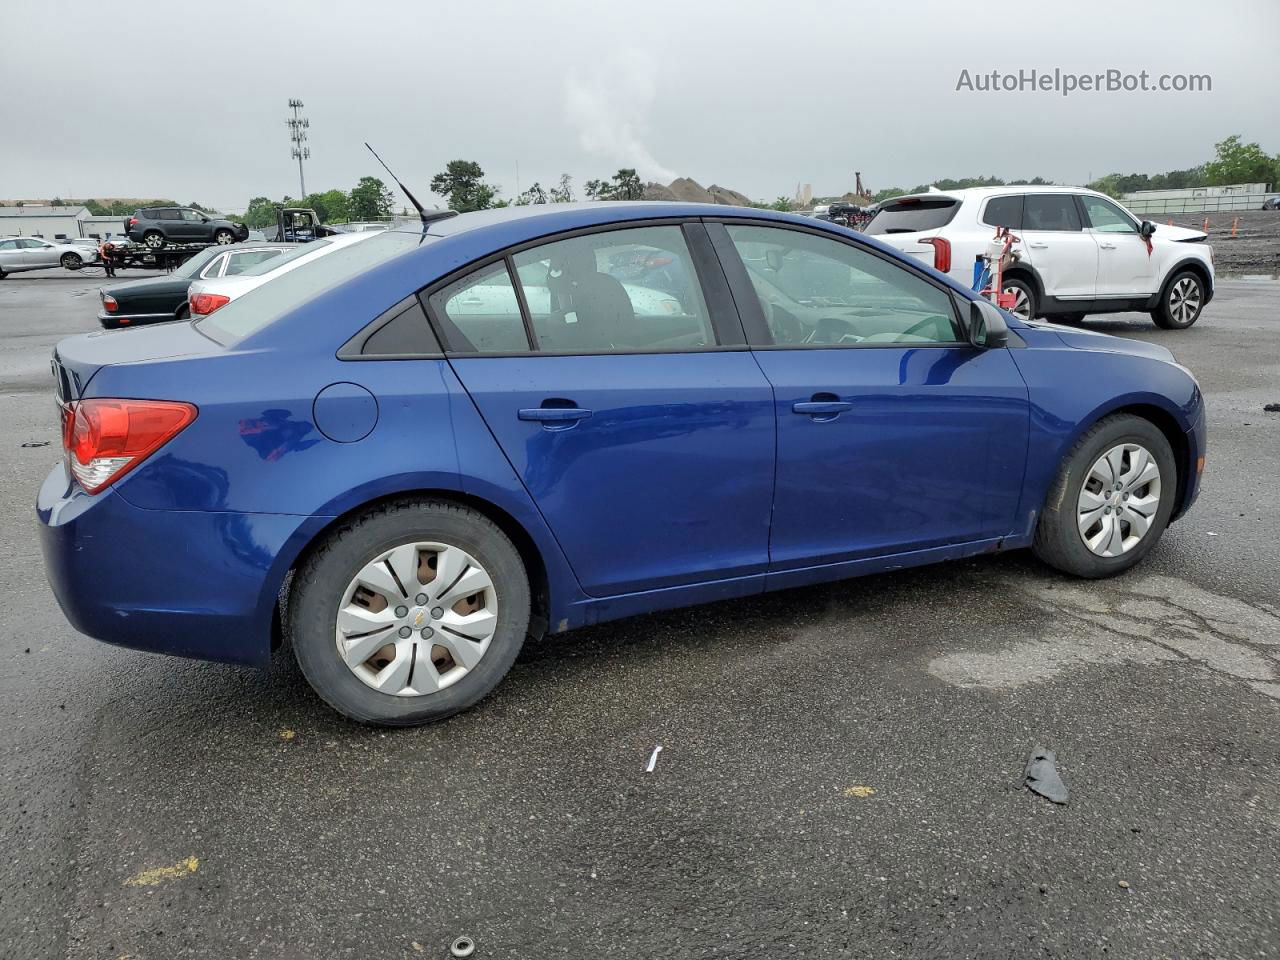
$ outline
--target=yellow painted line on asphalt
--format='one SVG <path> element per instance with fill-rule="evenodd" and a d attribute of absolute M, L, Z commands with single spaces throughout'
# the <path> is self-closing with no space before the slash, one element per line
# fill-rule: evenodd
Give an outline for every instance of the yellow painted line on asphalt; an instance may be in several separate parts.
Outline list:
<path fill-rule="evenodd" d="M 125 886 L 155 886 L 167 880 L 174 879 L 196 872 L 199 866 L 199 859 L 195 857 L 189 857 L 173 865 L 153 868 L 141 871 L 125 881 Z"/>

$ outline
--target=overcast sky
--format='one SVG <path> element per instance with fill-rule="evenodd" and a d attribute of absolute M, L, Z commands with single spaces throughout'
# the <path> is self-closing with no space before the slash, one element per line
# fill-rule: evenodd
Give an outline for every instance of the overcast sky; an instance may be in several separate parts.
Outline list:
<path fill-rule="evenodd" d="M 425 201 L 429 179 L 450 159 L 475 159 L 508 198 L 537 179 L 547 186 L 564 171 L 581 181 L 635 165 L 647 180 L 684 175 L 770 200 L 807 181 L 819 195 L 850 190 L 857 169 L 872 190 L 945 177 L 990 174 L 1080 183 L 1108 172 L 1157 172 L 1206 160 L 1214 142 L 1236 132 L 1280 153 L 1280 4 L 1276 0 L 1010 3 L 1007 23 L 982 18 L 983 4 L 836 0 L 446 2 L 370 0 L 342 4 L 253 0 L 88 2 L 5 0 L 0 41 L 0 198 L 160 196 L 237 211 L 254 195 L 298 194 L 285 121 L 289 97 L 301 98 L 311 123 L 307 191 L 351 187 L 361 175 L 381 173 L 361 145 L 367 139 Z M 1022 69 L 1091 73 L 1108 69 L 1212 75 L 1208 93 L 957 93 L 959 74 Z"/>

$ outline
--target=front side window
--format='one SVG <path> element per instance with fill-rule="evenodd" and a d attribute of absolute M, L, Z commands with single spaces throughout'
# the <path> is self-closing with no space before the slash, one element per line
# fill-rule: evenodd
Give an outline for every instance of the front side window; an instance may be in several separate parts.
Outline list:
<path fill-rule="evenodd" d="M 1081 200 L 1092 229 L 1098 232 L 1134 234 L 1138 232 L 1131 219 L 1127 216 L 1114 204 L 1100 197 L 1084 195 Z"/>
<path fill-rule="evenodd" d="M 587 234 L 533 248 L 514 255 L 513 262 L 529 313 L 538 350 L 555 352 L 657 351 L 695 349 L 716 344 L 710 318 L 680 226 L 655 226 Z"/>
<path fill-rule="evenodd" d="M 202 215 L 197 211 L 189 209 L 183 209 L 181 212 L 182 219 L 188 221 L 202 221 L 203 219 Z"/>
<path fill-rule="evenodd" d="M 897 264 L 847 244 L 799 231 L 770 227 L 726 225 L 727 230 L 758 296 L 774 345 L 817 347 L 901 344 L 953 343 L 959 340 L 951 294 Z"/>
<path fill-rule="evenodd" d="M 1077 232 L 1083 229 L 1073 197 L 1069 195 L 1043 194 L 1027 194 L 1024 201 L 1023 230 L 1042 231 Z"/>

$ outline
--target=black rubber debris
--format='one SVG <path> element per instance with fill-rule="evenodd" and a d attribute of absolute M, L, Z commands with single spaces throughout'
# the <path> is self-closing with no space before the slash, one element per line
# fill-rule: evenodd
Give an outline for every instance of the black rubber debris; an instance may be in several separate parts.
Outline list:
<path fill-rule="evenodd" d="M 1027 764 L 1023 783 L 1033 792 L 1057 804 L 1068 804 L 1068 789 L 1056 770 L 1055 761 L 1055 753 L 1037 746 L 1033 751 Z"/>
<path fill-rule="evenodd" d="M 50 441 L 30 441 L 21 443 L 21 447 L 26 448 L 33 448 L 49 446 Z"/>
<path fill-rule="evenodd" d="M 1280 412 L 1280 403 L 1271 403 L 1264 405 L 1264 412 Z"/>

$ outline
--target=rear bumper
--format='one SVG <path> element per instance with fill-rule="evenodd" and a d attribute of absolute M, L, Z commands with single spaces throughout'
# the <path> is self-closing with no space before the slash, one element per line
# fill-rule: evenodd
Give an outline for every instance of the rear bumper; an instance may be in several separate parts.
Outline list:
<path fill-rule="evenodd" d="M 291 559 L 309 536 L 313 519 L 289 515 L 150 510 L 134 507 L 112 489 L 91 497 L 69 482 L 64 467 L 56 466 L 40 489 L 37 502 L 38 525 L 47 576 L 60 605 L 74 629 L 104 642 L 156 652 L 233 663 L 261 665 L 269 660 L 272 647 L 272 622 L 277 594 Z"/>
<path fill-rule="evenodd" d="M 97 318 L 101 325 L 105 328 L 112 329 L 122 326 L 135 326 L 172 321 L 176 319 L 176 313 L 116 314 L 100 311 Z"/>

